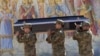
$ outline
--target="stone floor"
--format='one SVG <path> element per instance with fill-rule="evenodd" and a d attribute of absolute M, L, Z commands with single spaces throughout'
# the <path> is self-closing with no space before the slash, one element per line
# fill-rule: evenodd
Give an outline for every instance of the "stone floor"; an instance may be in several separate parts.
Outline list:
<path fill-rule="evenodd" d="M 40 35 L 39 37 L 38 35 L 38 40 L 36 44 L 36 48 L 37 56 L 52 56 L 52 53 L 51 44 L 49 44 L 45 41 L 46 37 Z M 71 38 L 66 37 L 65 42 L 66 52 L 66 56 L 79 56 L 78 51 L 78 49 L 77 42 L 70 37 Z M 14 55 L 15 56 L 24 56 L 24 44 L 22 43 L 18 43 L 15 37 L 13 40 L 14 49 L 14 53 L 13 51 Z M 98 36 L 94 36 L 93 39 L 93 44 L 94 56 L 100 56 L 100 37 Z M 8 53 L 5 53 L 1 56 L 12 56 Z M 41 36 L 41 37 L 40 38 L 40 36 Z"/>

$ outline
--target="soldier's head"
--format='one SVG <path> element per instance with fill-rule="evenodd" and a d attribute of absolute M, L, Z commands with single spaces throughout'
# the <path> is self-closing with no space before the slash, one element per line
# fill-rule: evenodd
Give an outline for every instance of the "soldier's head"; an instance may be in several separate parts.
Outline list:
<path fill-rule="evenodd" d="M 59 19 L 57 19 L 55 27 L 57 28 L 55 29 L 60 29 L 64 27 L 64 24 L 63 20 Z"/>
<path fill-rule="evenodd" d="M 84 22 L 82 25 L 82 28 L 84 31 L 88 31 L 90 27 L 90 24 L 88 22 Z"/>
<path fill-rule="evenodd" d="M 25 33 L 29 33 L 31 31 L 32 27 L 29 25 L 25 25 L 21 28 Z"/>
<path fill-rule="evenodd" d="M 31 25 L 27 25 L 26 22 L 23 22 L 24 26 L 23 24 L 23 27 L 20 28 L 26 33 L 28 33 L 32 30 L 32 26 Z"/>

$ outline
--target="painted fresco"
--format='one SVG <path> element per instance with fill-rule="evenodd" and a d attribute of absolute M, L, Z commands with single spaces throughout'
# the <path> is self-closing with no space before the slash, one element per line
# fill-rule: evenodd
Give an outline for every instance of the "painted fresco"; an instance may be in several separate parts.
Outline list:
<path fill-rule="evenodd" d="M 90 20 L 92 33 L 93 33 L 93 41 L 92 39 L 93 45 L 93 50 L 94 56 L 100 56 L 100 33 L 99 35 L 100 31 L 100 0 L 0 0 L 0 56 L 2 55 L 3 56 L 25 56 L 24 49 L 24 43 L 20 43 L 17 41 L 17 37 L 15 36 L 13 32 L 14 32 L 13 30 L 14 26 L 13 28 L 13 23 L 17 21 L 18 20 L 30 19 L 43 18 L 54 17 L 71 16 L 82 15 L 88 19 Z M 51 44 L 46 43 L 47 33 L 36 33 L 37 38 L 36 47 L 36 55 L 39 56 L 52 56 L 52 49 Z M 71 35 L 74 33 L 70 31 L 67 32 L 64 33 L 66 33 L 65 44 L 66 52 L 66 56 L 79 56 L 77 42 L 73 40 Z M 8 36 L 10 38 L 5 38 Z"/>

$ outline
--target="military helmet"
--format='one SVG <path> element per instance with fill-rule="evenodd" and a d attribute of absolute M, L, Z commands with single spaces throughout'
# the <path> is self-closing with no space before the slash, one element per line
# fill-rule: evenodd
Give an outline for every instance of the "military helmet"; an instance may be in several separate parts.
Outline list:
<path fill-rule="evenodd" d="M 60 19 L 57 19 L 56 23 L 61 24 L 64 28 L 64 21 Z"/>
<path fill-rule="evenodd" d="M 29 25 L 24 25 L 23 28 L 33 28 Z"/>
<path fill-rule="evenodd" d="M 21 27 L 22 31 L 25 27 L 26 28 L 32 29 L 32 26 L 27 24 L 26 22 L 23 22 L 24 25 Z"/>
<path fill-rule="evenodd" d="M 82 25 L 83 26 L 90 26 L 90 23 L 86 21 L 87 22 L 83 22 Z"/>

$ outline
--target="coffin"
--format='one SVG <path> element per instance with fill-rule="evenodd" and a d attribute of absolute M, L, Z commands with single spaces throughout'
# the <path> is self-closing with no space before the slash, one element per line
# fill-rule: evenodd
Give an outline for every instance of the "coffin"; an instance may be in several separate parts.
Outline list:
<path fill-rule="evenodd" d="M 50 29 L 54 30 L 55 28 L 55 24 L 57 19 L 62 19 L 63 20 L 65 25 L 64 30 L 75 30 L 75 24 L 74 23 L 80 24 L 80 23 L 88 20 L 88 19 L 82 16 L 65 16 L 63 17 L 59 17 L 45 18 L 40 18 L 32 19 L 18 20 L 14 25 L 14 30 L 17 31 L 21 30 L 21 26 L 25 25 L 22 23 L 25 22 L 26 22 L 27 25 L 32 25 L 32 31 L 35 32 L 45 32 Z"/>

